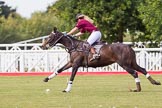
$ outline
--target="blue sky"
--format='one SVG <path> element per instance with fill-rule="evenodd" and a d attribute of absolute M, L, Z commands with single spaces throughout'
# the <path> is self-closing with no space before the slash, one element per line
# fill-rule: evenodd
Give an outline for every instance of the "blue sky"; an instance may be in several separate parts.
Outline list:
<path fill-rule="evenodd" d="M 40 11 L 45 11 L 49 5 L 51 5 L 56 1 L 58 0 L 2 0 L 0 1 L 5 1 L 5 5 L 6 3 L 7 5 L 13 7 L 11 8 L 16 8 L 17 12 L 18 13 L 23 17 L 30 18 L 30 17 L 33 12 Z"/>

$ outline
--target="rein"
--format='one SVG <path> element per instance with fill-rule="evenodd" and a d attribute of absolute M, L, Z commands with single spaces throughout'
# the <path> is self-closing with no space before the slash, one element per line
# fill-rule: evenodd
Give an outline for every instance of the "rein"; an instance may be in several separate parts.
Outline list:
<path fill-rule="evenodd" d="M 67 52 L 69 53 L 75 51 L 76 51 L 75 45 L 72 39 L 67 35 L 64 35 L 64 34 L 60 36 L 51 46 L 51 47 L 55 46 L 55 44 L 65 36 L 65 38 L 66 36 L 68 40 L 69 39 L 71 43 L 71 47 L 64 47 Z M 58 35 L 53 32 L 52 33 L 54 35 Z"/>
<path fill-rule="evenodd" d="M 80 43 L 76 44 L 75 44 L 73 40 L 72 40 L 70 36 L 63 34 L 51 45 L 52 47 L 55 46 L 56 42 L 57 44 L 59 40 L 60 41 L 64 36 L 70 41 L 71 45 L 70 47 L 63 45 L 66 47 L 64 47 L 67 52 L 69 53 L 77 51 L 82 52 L 82 51 L 85 52 L 87 52 L 83 50 L 85 49 L 77 49 L 77 47 L 79 44 Z M 86 53 L 86 63 L 87 73 L 88 71 L 88 54 L 90 53 Z M 58 35 L 59 34 L 55 34 L 54 32 L 51 33 L 54 35 Z"/>
<path fill-rule="evenodd" d="M 72 39 L 67 35 L 67 37 L 66 35 L 67 39 L 69 39 L 71 43 L 71 48 L 67 48 L 69 47 L 65 48 L 69 50 L 66 52 L 70 52 L 69 53 L 77 50 L 77 48 L 76 48 L 74 43 Z"/>

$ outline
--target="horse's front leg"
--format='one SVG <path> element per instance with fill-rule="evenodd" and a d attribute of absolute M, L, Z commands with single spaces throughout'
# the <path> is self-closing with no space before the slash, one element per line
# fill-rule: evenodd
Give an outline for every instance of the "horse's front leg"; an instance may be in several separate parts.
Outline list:
<path fill-rule="evenodd" d="M 70 92 L 72 87 L 73 82 L 76 74 L 79 67 L 79 65 L 75 64 L 74 64 L 72 69 L 72 73 L 69 81 L 67 85 L 67 87 L 64 91 L 63 89 L 63 92 Z"/>
<path fill-rule="evenodd" d="M 66 64 L 56 72 L 52 73 L 51 75 L 44 79 L 44 82 L 49 82 L 47 81 L 53 78 L 63 71 L 71 67 L 72 67 L 72 66 L 71 62 L 69 62 Z"/>

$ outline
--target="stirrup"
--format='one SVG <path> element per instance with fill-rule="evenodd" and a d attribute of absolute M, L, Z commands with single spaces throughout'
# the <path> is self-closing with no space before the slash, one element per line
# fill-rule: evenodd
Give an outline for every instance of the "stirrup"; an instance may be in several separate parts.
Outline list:
<path fill-rule="evenodd" d="M 90 60 L 90 62 L 96 59 L 99 59 L 100 58 L 100 54 L 93 54 L 93 56 Z"/>

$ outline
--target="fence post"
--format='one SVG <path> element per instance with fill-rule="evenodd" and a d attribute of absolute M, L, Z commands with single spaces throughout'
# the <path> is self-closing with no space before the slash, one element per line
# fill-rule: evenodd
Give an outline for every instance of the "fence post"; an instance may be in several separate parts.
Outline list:
<path fill-rule="evenodd" d="M 140 66 L 144 68 L 146 68 L 145 62 L 146 60 L 145 56 L 146 58 L 145 54 L 146 55 L 144 50 L 141 50 L 140 55 Z"/>
<path fill-rule="evenodd" d="M 19 60 L 19 64 L 18 64 L 20 68 L 19 72 L 20 71 L 21 72 L 25 72 L 25 68 L 24 64 L 25 66 L 24 59 L 25 59 L 24 56 L 24 52 L 21 52 L 20 59 Z"/>
<path fill-rule="evenodd" d="M 49 62 L 48 57 L 48 51 L 45 51 L 45 61 L 44 59 L 45 63 L 45 67 L 44 71 L 47 72 L 49 72 L 49 64 L 48 60 Z"/>

